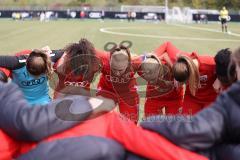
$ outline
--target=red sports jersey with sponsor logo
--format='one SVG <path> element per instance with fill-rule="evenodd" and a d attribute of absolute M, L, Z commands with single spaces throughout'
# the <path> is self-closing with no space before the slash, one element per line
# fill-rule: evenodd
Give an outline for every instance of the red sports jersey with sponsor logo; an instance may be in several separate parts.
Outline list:
<path fill-rule="evenodd" d="M 183 105 L 184 87 L 180 86 L 173 85 L 170 90 L 168 88 L 168 91 L 163 94 L 158 90 L 164 88 L 164 83 L 159 82 L 156 86 L 152 86 L 148 83 L 146 93 L 147 97 L 144 108 L 145 114 L 146 117 L 156 115 L 163 114 L 162 109 L 165 108 L 165 114 L 169 114 L 173 115 L 179 113 L 180 109 Z M 166 59 L 162 58 L 165 53 L 169 56 L 171 63 L 175 63 L 177 58 L 178 54 L 183 53 L 179 50 L 169 42 L 167 42 L 162 45 L 158 47 L 155 51 L 156 56 L 157 56 L 168 69 L 169 70 L 168 74 L 163 77 L 163 81 L 164 80 L 174 83 L 174 79 L 172 74 L 172 70 Z"/>
<path fill-rule="evenodd" d="M 210 104 L 210 103 L 214 102 L 217 96 L 217 94 L 214 89 L 213 86 L 213 84 L 217 77 L 216 78 L 215 64 L 214 57 L 210 56 L 201 56 L 193 52 L 190 56 L 193 60 L 194 59 L 198 60 L 199 65 L 200 81 L 200 87 L 197 91 L 195 96 L 191 95 L 189 88 L 188 86 L 186 89 L 184 104 L 184 112 L 188 114 L 194 114 Z M 191 104 L 196 104 L 196 106 L 195 107 Z M 189 107 L 192 106 L 194 107 Z"/>
<path fill-rule="evenodd" d="M 170 160 L 207 160 L 207 158 L 184 149 L 177 146 L 170 142 L 159 134 L 143 129 L 137 126 L 132 122 L 128 120 L 119 114 L 115 112 L 110 112 L 103 115 L 93 119 L 85 121 L 75 127 L 49 137 L 41 142 L 49 142 L 61 139 L 65 139 L 75 137 L 87 136 L 89 135 L 102 137 L 114 139 L 124 146 L 128 150 L 136 154 L 140 155 L 149 159 L 161 160 L 165 159 Z M 0 155 L 1 159 L 6 160 L 16 158 L 20 155 L 26 153 L 30 151 L 36 147 L 37 143 L 29 143 L 23 142 L 19 143 L 8 137 L 5 133 L 0 131 L 0 151 L 2 151 Z"/>
<path fill-rule="evenodd" d="M 183 52 L 178 49 L 170 42 L 166 42 L 155 50 L 156 54 L 161 56 L 166 52 L 173 64 L 174 63 L 175 63 L 178 55 L 183 55 L 188 56 L 194 59 L 198 60 L 199 64 L 200 82 L 201 85 L 197 92 L 195 96 L 191 95 L 188 86 L 186 88 L 186 92 L 184 97 L 183 108 L 184 113 L 189 114 L 194 114 L 202 109 L 207 106 L 216 99 L 217 95 L 212 85 L 216 79 L 215 68 L 215 62 L 213 57 L 211 56 L 200 56 L 194 52 L 192 53 Z"/>
<path fill-rule="evenodd" d="M 59 81 L 56 88 L 55 89 L 54 97 L 56 98 L 58 92 L 61 90 L 66 86 L 73 86 L 82 87 L 86 89 L 90 89 L 90 83 L 92 82 L 87 81 L 83 81 L 83 75 L 77 75 L 79 76 L 74 75 L 74 74 L 71 70 L 67 71 L 65 72 L 67 73 L 62 73 L 58 72 L 57 67 L 59 67 L 59 63 L 61 60 L 62 62 L 64 57 L 62 56 L 54 65 L 55 72 L 58 76 Z M 107 61 L 105 60 L 108 56 L 108 53 L 103 51 L 97 50 L 96 51 L 96 58 L 100 59 L 100 61 Z"/>
<path fill-rule="evenodd" d="M 113 99 L 117 102 L 118 102 L 120 112 L 126 116 L 127 117 L 134 121 L 138 121 L 138 109 L 139 99 L 137 91 L 137 86 L 135 74 L 137 71 L 139 64 L 139 59 L 138 57 L 134 57 L 129 65 L 128 69 L 124 75 L 118 76 L 113 75 L 111 71 L 109 59 L 110 59 L 110 54 L 109 57 L 103 61 L 103 66 L 101 75 L 100 80 L 98 86 L 98 95 L 100 95 Z"/>
<path fill-rule="evenodd" d="M 207 106 L 216 99 L 217 94 L 214 89 L 212 85 L 216 79 L 215 68 L 215 62 L 213 57 L 211 56 L 201 56 L 195 53 L 195 52 L 191 53 L 183 52 L 178 49 L 170 42 L 166 42 L 155 50 L 156 54 L 161 56 L 166 52 L 173 64 L 174 63 L 175 63 L 177 59 L 178 55 L 183 55 L 188 56 L 194 59 L 198 60 L 199 64 L 200 82 L 201 85 L 197 92 L 195 96 L 191 95 L 188 86 L 186 88 L 186 92 L 184 96 L 183 109 L 184 113 L 189 114 L 194 114 L 202 109 Z"/>

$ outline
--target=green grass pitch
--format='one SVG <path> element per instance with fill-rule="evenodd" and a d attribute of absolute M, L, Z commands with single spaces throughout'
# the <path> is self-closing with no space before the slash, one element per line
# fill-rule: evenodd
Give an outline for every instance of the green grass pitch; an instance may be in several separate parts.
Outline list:
<path fill-rule="evenodd" d="M 87 38 L 93 42 L 97 48 L 102 49 L 105 43 L 111 41 L 119 43 L 123 40 L 129 40 L 133 42 L 132 52 L 139 54 L 151 51 L 165 41 L 172 41 L 179 49 L 186 51 L 196 51 L 202 54 L 209 54 L 213 55 L 220 49 L 226 47 L 235 48 L 239 46 L 240 38 L 240 23 L 229 23 L 229 29 L 233 34 L 225 34 L 221 33 L 220 24 L 216 23 L 208 24 L 193 24 L 189 25 L 171 24 L 167 24 L 163 22 L 155 23 L 138 21 L 133 23 L 128 23 L 127 21 L 113 20 L 107 20 L 104 22 L 97 20 L 62 20 L 46 22 L 42 23 L 38 21 L 15 21 L 8 19 L 0 20 L 0 54 L 10 54 L 23 49 L 28 49 L 38 48 L 47 45 L 54 49 L 60 48 L 64 47 L 68 43 L 77 41 L 82 37 Z"/>

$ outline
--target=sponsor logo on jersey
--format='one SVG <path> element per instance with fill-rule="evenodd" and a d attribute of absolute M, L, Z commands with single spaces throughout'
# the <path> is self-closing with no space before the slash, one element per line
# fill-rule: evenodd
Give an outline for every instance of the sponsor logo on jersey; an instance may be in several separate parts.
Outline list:
<path fill-rule="evenodd" d="M 200 76 L 200 87 L 198 88 L 201 88 L 207 85 L 208 77 L 207 75 L 204 75 Z"/>
<path fill-rule="evenodd" d="M 124 75 L 124 77 L 119 77 L 108 75 L 105 76 L 107 80 L 107 81 L 115 83 L 128 83 L 130 81 L 131 77 L 131 72 L 127 73 L 129 74 Z"/>
<path fill-rule="evenodd" d="M 20 83 L 24 86 L 29 86 L 40 85 L 44 83 L 46 78 L 44 77 L 42 77 L 38 79 L 34 79 L 29 81 L 23 81 Z"/>
<path fill-rule="evenodd" d="M 85 87 L 90 83 L 86 81 L 78 82 L 73 82 L 67 81 L 63 83 L 66 85 L 64 86 L 72 86 L 81 87 Z"/>
<path fill-rule="evenodd" d="M 207 75 L 204 75 L 200 76 L 200 82 L 204 82 L 202 83 L 207 82 L 208 78 L 208 76 Z"/>

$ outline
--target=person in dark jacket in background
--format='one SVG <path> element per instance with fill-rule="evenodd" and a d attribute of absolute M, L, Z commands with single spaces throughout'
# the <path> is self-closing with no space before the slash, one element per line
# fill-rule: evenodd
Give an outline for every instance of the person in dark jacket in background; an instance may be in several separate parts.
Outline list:
<path fill-rule="evenodd" d="M 192 117 L 173 117 L 169 120 L 170 117 L 165 117 L 162 120 L 161 117 L 151 117 L 150 121 L 146 121 L 141 123 L 142 127 L 156 132 L 164 136 L 175 144 L 192 151 L 195 151 L 207 155 L 210 159 L 217 160 L 229 160 L 227 159 L 235 160 L 239 159 L 240 155 L 240 116 L 239 118 L 240 110 L 240 48 L 233 53 L 232 57 L 233 67 L 230 65 L 230 69 L 233 69 L 235 65 L 235 72 L 238 82 L 237 82 L 224 92 L 220 94 L 216 101 L 207 108 L 202 111 L 196 115 Z M 230 73 L 233 75 L 235 73 Z"/>

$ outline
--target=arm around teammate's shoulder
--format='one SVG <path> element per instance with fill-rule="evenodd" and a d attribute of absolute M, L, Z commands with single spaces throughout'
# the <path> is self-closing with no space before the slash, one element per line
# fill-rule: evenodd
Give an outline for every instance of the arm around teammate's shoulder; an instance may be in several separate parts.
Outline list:
<path fill-rule="evenodd" d="M 60 99 L 43 106 L 35 106 L 33 107 L 27 103 L 23 96 L 21 92 L 16 85 L 11 83 L 7 84 L 0 83 L 0 90 L 1 88 L 0 97 L 0 128 L 2 129 L 11 136 L 18 140 L 37 141 L 59 132 L 63 131 L 76 125 L 87 118 L 92 112 L 92 108 L 87 98 L 80 96 L 70 96 L 63 99 Z"/>

